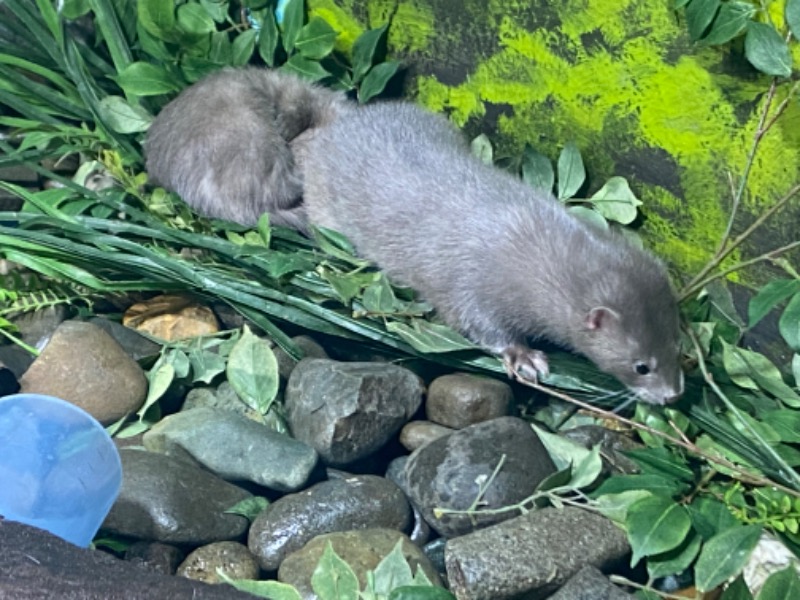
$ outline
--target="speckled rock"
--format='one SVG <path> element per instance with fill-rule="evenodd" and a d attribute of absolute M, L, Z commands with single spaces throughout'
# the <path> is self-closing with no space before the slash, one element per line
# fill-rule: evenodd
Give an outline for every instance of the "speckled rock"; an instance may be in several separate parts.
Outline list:
<path fill-rule="evenodd" d="M 460 600 L 503 600 L 522 597 L 531 598 L 545 598 L 560 587 L 584 566 L 591 565 L 600 569 L 608 569 L 619 563 L 630 551 L 625 533 L 605 517 L 582 509 L 566 507 L 562 509 L 544 508 L 448 541 L 445 550 L 446 569 L 450 588 Z"/>
<path fill-rule="evenodd" d="M 301 335 L 290 338 L 304 353 L 304 358 L 320 358 L 325 359 L 329 357 L 324 348 L 312 338 L 306 335 Z M 280 347 L 277 346 L 273 348 L 278 365 L 279 374 L 282 379 L 287 380 L 298 362 L 293 359 Z"/>
<path fill-rule="evenodd" d="M 558 592 L 550 596 L 548 600 L 632 600 L 636 598 L 617 587 L 598 569 L 592 566 L 585 566 L 568 580 L 566 584 L 560 588 Z"/>
<path fill-rule="evenodd" d="M 304 600 L 312 600 L 317 598 L 311 586 L 311 578 L 327 544 L 330 543 L 337 555 L 353 568 L 358 577 L 362 590 L 366 583 L 366 572 L 374 569 L 380 562 L 400 541 L 403 554 L 414 573 L 421 568 L 432 584 L 442 586 L 441 581 L 436 571 L 419 548 L 415 545 L 403 534 L 394 530 L 379 528 L 340 532 L 321 535 L 313 539 L 301 549 L 287 556 L 278 572 L 278 579 L 296 587 Z"/>
<path fill-rule="evenodd" d="M 56 329 L 47 345 L 21 378 L 21 391 L 25 393 L 37 393 L 55 396 L 70 402 L 84 409 L 104 425 L 108 425 L 137 410 L 143 405 L 147 391 L 147 382 L 141 367 L 129 357 L 114 339 L 96 325 L 78 321 L 65 321 Z"/>
<path fill-rule="evenodd" d="M 262 422 L 263 418 L 261 414 L 240 400 L 232 386 L 227 381 L 223 381 L 216 389 L 212 388 L 194 388 L 188 394 L 180 410 L 185 411 L 200 407 L 204 407 L 223 410 L 227 410 L 244 416 L 257 422 Z"/>
<path fill-rule="evenodd" d="M 231 541 L 213 543 L 199 548 L 189 554 L 177 570 L 177 575 L 191 579 L 211 583 L 219 583 L 223 581 L 218 572 L 219 571 L 231 579 L 258 579 L 260 570 L 257 562 L 246 546 L 240 543 Z"/>
<path fill-rule="evenodd" d="M 411 525 L 411 510 L 403 492 L 390 480 L 370 475 L 361 475 L 340 479 L 332 479 L 315 485 L 305 491 L 284 496 L 273 503 L 260 513 L 251 526 L 247 546 L 257 558 L 262 568 L 269 571 L 277 569 L 287 555 L 301 548 L 309 541 L 318 535 L 339 531 L 380 527 L 406 532 Z"/>
<path fill-rule="evenodd" d="M 402 429 L 400 433 L 400 442 L 408 451 L 413 451 L 434 440 L 453 433 L 456 430 L 428 421 L 413 421 L 406 424 Z"/>
<path fill-rule="evenodd" d="M 444 514 L 436 517 L 435 509 L 467 510 L 479 496 L 481 485 L 485 485 L 502 461 L 502 466 L 481 496 L 480 510 L 491 510 L 515 504 L 530 496 L 541 481 L 556 470 L 546 450 L 527 422 L 515 417 L 503 417 L 468 427 L 423 446 L 411 455 L 405 467 L 407 493 L 432 527 L 445 537 L 453 537 L 515 516 L 516 512 L 510 511 L 493 514 Z"/>
<path fill-rule="evenodd" d="M 382 447 L 411 417 L 420 405 L 424 389 L 420 380 L 413 372 L 392 364 L 358 363 L 343 363 L 331 360 L 310 358 L 301 360 L 293 371 L 287 385 L 285 403 L 289 425 L 295 437 L 315 448 L 325 463 L 336 466 L 346 465 L 371 454 Z"/>
<path fill-rule="evenodd" d="M 513 391 L 507 383 L 492 378 L 464 373 L 455 373 L 438 377 L 430 384 L 426 401 L 426 413 L 430 421 L 454 429 L 460 429 L 473 424 L 508 415 L 513 403 Z"/>
<path fill-rule="evenodd" d="M 278 433 L 241 415 L 228 411 L 199 407 L 169 416 L 163 419 L 144 435 L 144 445 L 149 450 L 177 456 L 189 456 L 203 466 L 224 479 L 234 481 L 250 481 L 274 490 L 283 491 L 294 491 L 304 487 L 317 463 L 317 453 L 309 446 L 284 434 Z"/>
<path fill-rule="evenodd" d="M 248 521 L 244 516 L 224 512 L 241 501 L 250 498 L 251 494 L 184 460 L 142 450 L 124 449 L 120 451 L 123 470 L 123 481 L 120 495 L 102 525 L 102 529 L 111 533 L 144 540 L 197 545 L 240 538 L 247 531 Z"/>

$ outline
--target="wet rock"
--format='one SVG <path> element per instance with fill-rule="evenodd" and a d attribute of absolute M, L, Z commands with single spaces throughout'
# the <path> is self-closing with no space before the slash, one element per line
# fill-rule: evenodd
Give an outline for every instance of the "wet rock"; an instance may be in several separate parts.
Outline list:
<path fill-rule="evenodd" d="M 411 532 L 409 536 L 412 542 L 420 546 L 424 545 L 430 539 L 431 533 L 431 528 L 417 507 L 412 504 L 413 524 Z M 406 488 L 407 484 L 405 472 L 405 466 L 409 456 L 401 456 L 391 461 L 385 475 L 385 477 L 396 484 L 407 496 L 409 495 Z"/>
<path fill-rule="evenodd" d="M 258 579 L 260 570 L 257 562 L 245 545 L 237 542 L 226 541 L 210 544 L 199 548 L 189 554 L 177 570 L 178 575 L 186 578 L 215 584 L 223 581 L 218 571 L 232 579 Z"/>
<path fill-rule="evenodd" d="M 415 574 L 420 567 L 432 583 L 441 586 L 441 582 L 436 571 L 419 548 L 415 545 L 403 534 L 395 530 L 380 528 L 374 528 L 355 531 L 339 532 L 321 535 L 313 539 L 301 549 L 287 556 L 278 572 L 278 580 L 295 586 L 305 600 L 317 599 L 311 585 L 311 578 L 328 543 L 330 543 L 338 556 L 351 566 L 358 577 L 361 590 L 366 585 L 366 572 L 374 570 L 383 558 L 385 558 L 400 541 L 403 554 Z"/>
<path fill-rule="evenodd" d="M 422 546 L 422 551 L 443 580 L 446 580 L 445 551 L 447 540 L 446 538 L 438 538 Z"/>
<path fill-rule="evenodd" d="M 565 585 L 549 598 L 549 600 L 633 600 L 634 596 L 630 595 L 614 585 L 609 580 L 600 570 L 591 566 L 585 566 L 569 579 Z"/>
<path fill-rule="evenodd" d="M 240 538 L 247 531 L 248 521 L 244 516 L 224 512 L 239 502 L 252 496 L 251 494 L 184 460 L 142 450 L 124 449 L 120 451 L 123 470 L 123 481 L 120 494 L 101 528 L 111 533 L 140 539 L 172 543 L 197 545 Z"/>
<path fill-rule="evenodd" d="M 28 345 L 40 350 L 45 347 L 58 327 L 67 319 L 67 306 L 59 305 L 21 314 L 14 318 L 13 323 L 18 329 L 18 337 Z"/>
<path fill-rule="evenodd" d="M 410 371 L 396 365 L 368 363 L 340 363 L 330 359 L 302 359 L 291 373 L 286 392 L 286 411 L 291 430 L 297 438 L 315 448 L 325 463 L 338 466 L 346 465 L 371 454 L 383 446 L 409 419 L 420 405 L 424 389 L 418 377 Z"/>
<path fill-rule="evenodd" d="M 145 400 L 147 389 L 147 382 L 141 367 L 131 359 L 113 338 L 100 328 L 89 323 L 74 321 L 65 321 L 56 329 L 47 345 L 20 380 L 22 392 L 52 395 L 70 402 L 84 409 L 104 425 L 110 424 L 139 409 Z"/>
<path fill-rule="evenodd" d="M 287 555 L 301 548 L 314 537 L 331 532 L 380 527 L 404 531 L 409 528 L 411 521 L 411 511 L 404 494 L 396 485 L 386 479 L 368 474 L 321 482 L 304 491 L 282 497 L 263 510 L 251 525 L 247 547 L 257 558 L 262 568 L 268 571 L 277 569 Z"/>
<path fill-rule="evenodd" d="M 13 522 L 0 520 L 0 598 L 18 600 L 176 600 L 186 598 L 194 600 L 252 600 L 252 596 L 225 586 L 212 586 L 201 582 L 149 572 L 138 565 L 117 559 L 107 553 L 77 547 L 45 531 Z"/>
<path fill-rule="evenodd" d="M 290 338 L 304 353 L 304 358 L 317 358 L 326 359 L 330 357 L 322 346 L 309 336 L 304 335 L 301 335 Z M 278 363 L 279 373 L 283 380 L 288 380 L 292 371 L 299 362 L 292 358 L 282 349 L 276 346 L 274 349 L 275 356 Z"/>
<path fill-rule="evenodd" d="M 461 429 L 473 424 L 508 415 L 513 401 L 513 392 L 507 383 L 492 378 L 463 373 L 455 373 L 438 377 L 430 384 L 426 401 L 426 413 L 430 421 L 454 429 Z"/>
<path fill-rule="evenodd" d="M 513 417 L 503 417 L 473 425 L 423 446 L 411 455 L 406 465 L 407 491 L 412 501 L 422 513 L 430 525 L 445 537 L 457 536 L 515 516 L 517 512 L 507 511 L 494 514 L 481 514 L 481 510 L 492 510 L 515 504 L 530 496 L 541 481 L 556 470 L 546 450 L 532 429 L 524 420 Z M 437 517 L 434 513 L 435 509 L 468 510 L 480 496 L 480 511 L 470 514 L 444 514 Z M 502 460 L 502 465 L 489 484 L 490 479 Z M 487 487 L 481 495 L 481 486 Z"/>
<path fill-rule="evenodd" d="M 144 435 L 144 445 L 148 450 L 181 457 L 190 457 L 209 470 L 226 480 L 239 481 L 250 481 L 271 489 L 281 491 L 296 491 L 305 485 L 317 463 L 317 454 L 311 447 L 284 434 L 278 433 L 265 426 L 233 412 L 208 408 L 196 408 L 172 415 L 163 419 Z"/>
<path fill-rule="evenodd" d="M 115 339 L 130 357 L 137 361 L 143 358 L 154 356 L 159 354 L 161 346 L 140 334 L 136 331 L 117 322 L 106 318 L 96 317 L 89 320 L 90 323 L 99 327 Z"/>
<path fill-rule="evenodd" d="M 413 421 L 406 424 L 402 429 L 400 435 L 400 442 L 408 451 L 413 451 L 426 444 L 434 440 L 453 433 L 456 430 L 428 421 Z"/>
<path fill-rule="evenodd" d="M 34 361 L 34 356 L 16 344 L 9 344 L 5 345 L 0 345 L 0 366 L 8 370 L 13 374 L 15 378 L 19 379 Z"/>
<path fill-rule="evenodd" d="M 174 575 L 178 566 L 184 560 L 184 553 L 178 548 L 172 545 L 155 542 L 134 542 L 125 552 L 124 556 L 125 560 L 139 565 L 151 571 L 165 575 Z"/>
<path fill-rule="evenodd" d="M 502 600 L 521 597 L 544 598 L 559 588 L 584 566 L 591 565 L 599 569 L 609 569 L 621 561 L 630 551 L 625 533 L 606 518 L 591 512 L 576 508 L 567 507 L 562 509 L 544 508 L 448 541 L 445 550 L 447 574 L 451 589 L 460 600 Z"/>

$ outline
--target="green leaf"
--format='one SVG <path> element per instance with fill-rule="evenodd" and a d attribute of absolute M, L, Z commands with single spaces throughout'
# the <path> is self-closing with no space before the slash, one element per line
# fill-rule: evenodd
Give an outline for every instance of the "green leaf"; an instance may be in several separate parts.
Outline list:
<path fill-rule="evenodd" d="M 281 66 L 281 70 L 293 73 L 311 81 L 317 81 L 329 76 L 329 73 L 319 62 L 310 60 L 298 54 L 289 57 L 289 60 Z"/>
<path fill-rule="evenodd" d="M 74 20 L 88 13 L 90 9 L 90 0 L 65 0 L 62 5 L 61 14 L 66 20 Z"/>
<path fill-rule="evenodd" d="M 178 27 L 183 33 L 193 37 L 201 37 L 217 30 L 214 21 L 205 8 L 199 4 L 191 3 L 187 3 L 179 6 L 177 10 L 177 23 Z"/>
<path fill-rule="evenodd" d="M 99 107 L 101 118 L 106 125 L 118 133 L 134 133 L 146 131 L 153 119 L 151 115 L 144 109 L 140 107 L 131 105 L 123 98 L 119 96 L 107 96 L 100 101 Z"/>
<path fill-rule="evenodd" d="M 364 31 L 354 42 L 352 50 L 352 57 L 353 79 L 356 83 L 361 82 L 364 77 L 373 65 L 376 51 L 388 28 L 388 22 L 380 27 Z"/>
<path fill-rule="evenodd" d="M 243 66 L 247 64 L 251 57 L 254 51 L 257 39 L 258 32 L 253 29 L 250 29 L 241 33 L 233 40 L 232 49 L 232 66 Z"/>
<path fill-rule="evenodd" d="M 176 30 L 176 26 L 175 7 L 173 1 L 155 0 L 139 0 L 137 3 L 138 15 L 138 20 L 142 27 L 152 35 L 157 38 L 168 42 L 177 40 L 179 36 Z"/>
<path fill-rule="evenodd" d="M 734 581 L 727 585 L 720 598 L 720 600 L 753 600 L 753 597 L 742 575 L 739 575 Z"/>
<path fill-rule="evenodd" d="M 695 584 L 697 589 L 702 592 L 708 592 L 724 582 L 736 576 L 744 566 L 760 537 L 762 530 L 761 525 L 750 525 L 731 528 L 720 533 L 707 541 L 701 551 L 695 567 Z"/>
<path fill-rule="evenodd" d="M 283 19 L 280 25 L 283 36 L 283 47 L 287 53 L 291 53 L 294 49 L 295 40 L 303 26 L 304 16 L 304 0 L 288 0 L 284 6 L 283 15 Z"/>
<path fill-rule="evenodd" d="M 694 472 L 684 463 L 685 459 L 681 460 L 666 448 L 646 448 L 630 450 L 625 452 L 626 456 L 630 457 L 640 468 L 643 474 L 653 474 L 682 481 L 690 484 L 695 478 Z"/>
<path fill-rule="evenodd" d="M 581 205 L 572 205 L 568 207 L 568 212 L 578 219 L 593 227 L 595 227 L 601 230 L 609 230 L 609 223 L 597 210 Z"/>
<path fill-rule="evenodd" d="M 471 141 L 470 146 L 472 154 L 487 165 L 493 165 L 493 150 L 491 142 L 486 134 L 480 134 Z"/>
<path fill-rule="evenodd" d="M 372 98 L 383 92 L 388 82 L 395 74 L 400 67 L 400 63 L 396 61 L 388 61 L 376 65 L 370 69 L 358 88 L 358 101 L 362 104 L 366 103 Z"/>
<path fill-rule="evenodd" d="M 411 319 L 412 327 L 398 322 L 389 322 L 386 326 L 387 331 L 396 333 L 413 348 L 423 353 L 440 353 L 467 350 L 476 350 L 477 346 L 449 327 L 419 319 Z"/>
<path fill-rule="evenodd" d="M 190 352 L 189 357 L 193 376 L 191 381 L 194 383 L 201 382 L 209 385 L 216 376 L 225 371 L 226 365 L 226 360 L 216 352 L 206 350 Z"/>
<path fill-rule="evenodd" d="M 375 592 L 380 595 L 386 596 L 394 589 L 401 586 L 407 586 L 413 584 L 413 577 L 411 569 L 406 560 L 402 550 L 402 540 L 399 540 L 390 553 L 383 558 L 374 570 Z"/>
<path fill-rule="evenodd" d="M 789 386 L 784 382 L 781 373 L 771 361 L 761 354 L 742 348 L 738 348 L 720 340 L 723 347 L 723 364 L 732 381 L 737 385 L 746 389 L 758 390 L 763 389 L 789 406 L 796 408 L 800 407 L 800 396 Z"/>
<path fill-rule="evenodd" d="M 148 384 L 148 393 L 144 404 L 136 414 L 142 420 L 149 409 L 152 406 L 165 394 L 175 379 L 175 367 L 162 356 L 156 364 L 147 374 Z"/>
<path fill-rule="evenodd" d="M 800 40 L 800 0 L 787 0 L 785 7 L 785 20 L 796 40 Z"/>
<path fill-rule="evenodd" d="M 722 4 L 717 17 L 713 22 L 709 31 L 701 41 L 704 45 L 720 45 L 728 42 L 743 32 L 746 28 L 750 20 L 755 13 L 755 7 L 747 2 L 732 1 Z"/>
<path fill-rule="evenodd" d="M 535 189 L 539 190 L 548 194 L 552 193 L 555 180 L 555 175 L 551 161 L 545 156 L 536 151 L 526 143 L 523 154 L 522 161 L 522 177 L 523 181 Z"/>
<path fill-rule="evenodd" d="M 779 321 L 779 330 L 782 336 L 787 343 L 795 352 L 800 351 L 800 293 L 794 295 L 787 305 L 782 314 Z"/>
<path fill-rule="evenodd" d="M 258 48 L 259 54 L 267 66 L 272 67 L 275 65 L 275 53 L 277 49 L 280 37 L 279 31 L 273 10 L 266 10 L 264 16 L 259 32 L 258 43 Z"/>
<path fill-rule="evenodd" d="M 209 16 L 217 23 L 222 23 L 226 20 L 228 13 L 228 0 L 200 0 L 200 4 Z"/>
<path fill-rule="evenodd" d="M 315 15 L 299 32 L 295 41 L 295 48 L 303 56 L 310 59 L 318 60 L 323 58 L 331 53 L 334 47 L 334 43 L 338 34 L 325 20 Z"/>
<path fill-rule="evenodd" d="M 598 212 L 609 221 L 615 221 L 624 225 L 632 223 L 637 218 L 637 207 L 643 203 L 635 197 L 631 190 L 626 179 L 618 176 L 613 176 L 588 200 Z"/>
<path fill-rule="evenodd" d="M 760 414 L 760 420 L 771 427 L 779 436 L 781 441 L 789 443 L 800 443 L 800 411 L 794 410 L 781 409 L 767 412 Z"/>
<path fill-rule="evenodd" d="M 792 279 L 777 279 L 769 282 L 760 289 L 757 294 L 750 299 L 748 306 L 748 327 L 752 328 L 772 310 L 778 305 L 790 297 L 800 292 L 800 280 Z"/>
<path fill-rule="evenodd" d="M 277 394 L 279 382 L 278 365 L 274 353 L 267 342 L 254 335 L 246 326 L 241 337 L 231 351 L 226 371 L 229 382 L 239 397 L 246 405 L 264 415 L 268 412 Z"/>
<path fill-rule="evenodd" d="M 595 499 L 592 504 L 593 508 L 618 525 L 623 526 L 627 517 L 627 512 L 630 506 L 642 499 L 653 496 L 650 491 L 639 489 L 632 489 L 627 491 L 618 493 L 601 495 Z"/>
<path fill-rule="evenodd" d="M 361 301 L 367 311 L 372 314 L 381 315 L 386 315 L 394 313 L 397 300 L 391 287 L 386 277 L 382 276 L 375 282 L 366 287 L 362 295 Z"/>
<path fill-rule="evenodd" d="M 227 514 L 237 514 L 243 516 L 252 522 L 262 511 L 268 507 L 270 503 L 268 499 L 260 496 L 251 496 L 235 504 L 235 505 L 224 511 Z"/>
<path fill-rule="evenodd" d="M 576 145 L 570 141 L 563 149 L 559 156 L 557 167 L 558 175 L 558 198 L 563 201 L 574 196 L 582 186 L 585 180 L 585 168 L 579 151 Z"/>
<path fill-rule="evenodd" d="M 635 566 L 642 557 L 666 552 L 678 547 L 684 540 L 691 526 L 691 521 L 685 508 L 668 498 L 660 496 L 653 496 L 639 501 L 629 507 L 626 520 L 626 529 L 632 549 L 631 566 Z"/>
<path fill-rule="evenodd" d="M 782 570 L 772 574 L 763 585 L 757 597 L 757 600 L 792 600 L 800 598 L 800 578 L 797 573 L 795 565 L 791 564 Z"/>
<path fill-rule="evenodd" d="M 648 574 L 651 579 L 659 578 L 682 573 L 689 567 L 699 553 L 702 542 L 702 538 L 694 532 L 690 532 L 689 534 L 678 547 L 668 552 L 648 557 L 647 564 L 647 568 Z"/>
<path fill-rule="evenodd" d="M 330 542 L 328 542 L 321 558 L 313 573 L 311 580 L 313 590 L 321 600 L 358 600 L 359 592 L 359 585 L 357 577 L 350 566 L 336 554 Z"/>
<path fill-rule="evenodd" d="M 644 474 L 613 476 L 604 481 L 600 486 L 592 495 L 598 497 L 605 494 L 615 494 L 631 490 L 637 490 L 644 489 L 656 494 L 666 496 L 674 496 L 680 493 L 685 489 L 685 485 L 672 479 L 666 478 L 660 475 Z"/>
<path fill-rule="evenodd" d="M 687 508 L 692 520 L 693 528 L 706 540 L 711 538 L 721 532 L 737 526 L 738 522 L 729 509 L 724 503 L 714 498 L 703 496 L 698 496 Z"/>
<path fill-rule="evenodd" d="M 232 579 L 222 571 L 218 569 L 217 574 L 223 582 L 231 586 L 240 591 L 248 593 L 254 596 L 271 600 L 302 600 L 302 597 L 295 587 L 289 584 L 279 582 L 270 580 L 266 581 L 252 580 L 238 580 Z"/>
<path fill-rule="evenodd" d="M 180 90 L 181 87 L 173 75 L 169 74 L 164 67 L 144 62 L 136 62 L 131 64 L 118 74 L 115 79 L 126 93 L 139 96 L 147 96 L 158 95 Z"/>
<path fill-rule="evenodd" d="M 387 600 L 457 600 L 454 595 L 441 587 L 429 586 L 422 586 L 417 585 L 413 586 L 404 586 L 396 588 L 390 593 Z M 418 569 L 418 572 L 422 571 Z"/>
<path fill-rule="evenodd" d="M 692 0 L 685 10 L 688 31 L 691 38 L 696 41 L 700 39 L 708 27 L 714 19 L 721 4 L 721 0 Z"/>
<path fill-rule="evenodd" d="M 792 58 L 788 45 L 778 32 L 770 25 L 751 21 L 748 25 L 747 33 L 745 37 L 745 55 L 749 62 L 758 70 L 765 74 L 780 77 L 790 77 L 792 72 Z"/>

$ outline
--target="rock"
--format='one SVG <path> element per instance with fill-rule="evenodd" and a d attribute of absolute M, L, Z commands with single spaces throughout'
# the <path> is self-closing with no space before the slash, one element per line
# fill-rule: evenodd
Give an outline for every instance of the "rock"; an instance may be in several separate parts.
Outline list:
<path fill-rule="evenodd" d="M 306 335 L 301 335 L 290 338 L 304 353 L 304 358 L 320 358 L 325 359 L 329 358 L 327 353 L 323 347 L 312 338 Z M 278 363 L 279 373 L 283 380 L 287 380 L 298 362 L 291 358 L 284 350 L 275 345 L 274 352 Z"/>
<path fill-rule="evenodd" d="M 424 545 L 430 539 L 431 533 L 431 528 L 417 507 L 412 504 L 411 506 L 413 517 L 413 526 L 409 537 L 413 543 L 419 546 Z M 387 469 L 385 477 L 397 485 L 408 496 L 405 472 L 405 465 L 408 459 L 407 454 L 396 458 L 392 460 Z"/>
<path fill-rule="evenodd" d="M 445 550 L 446 569 L 451 591 L 461 600 L 502 600 L 521 597 L 544 598 L 556 590 L 583 567 L 589 565 L 606 570 L 620 562 L 630 551 L 625 533 L 605 517 L 578 508 L 566 507 L 562 509 L 548 508 L 536 510 L 470 534 L 448 540 Z"/>
<path fill-rule="evenodd" d="M 179 576 L 208 583 L 219 583 L 223 581 L 217 571 L 218 570 L 231 579 L 258 579 L 260 570 L 257 562 L 246 546 L 237 542 L 227 541 L 225 542 L 218 542 L 203 546 L 190 553 L 176 571 Z"/>
<path fill-rule="evenodd" d="M 14 394 L 19 391 L 20 386 L 15 375 L 11 369 L 5 367 L 0 360 L 0 398 L 9 395 Z"/>
<path fill-rule="evenodd" d="M 19 379 L 34 361 L 34 356 L 16 344 L 9 344 L 5 345 L 0 345 L 0 366 L 8 370 L 13 374 L 15 378 Z"/>
<path fill-rule="evenodd" d="M 120 494 L 100 529 L 116 534 L 144 540 L 197 545 L 240 538 L 247 531 L 248 521 L 244 516 L 224 512 L 239 502 L 252 496 L 251 494 L 184 460 L 140 450 L 124 449 L 120 451 L 123 470 L 123 481 Z"/>
<path fill-rule="evenodd" d="M 406 424 L 402 429 L 400 435 L 400 443 L 408 450 L 412 452 L 422 446 L 434 440 L 453 433 L 456 430 L 428 421 L 413 421 Z"/>
<path fill-rule="evenodd" d="M 366 572 L 374 570 L 383 558 L 387 556 L 400 541 L 403 554 L 414 574 L 420 568 L 434 585 L 442 585 L 437 573 L 420 549 L 403 534 L 395 530 L 380 528 L 373 528 L 355 531 L 339 532 L 317 536 L 302 548 L 286 557 L 278 572 L 278 580 L 295 586 L 304 600 L 310 600 L 318 598 L 311 587 L 311 578 L 328 543 L 330 543 L 337 555 L 352 567 L 358 578 L 361 590 L 366 584 Z"/>
<path fill-rule="evenodd" d="M 161 346 L 140 334 L 136 331 L 117 322 L 106 318 L 96 317 L 89 320 L 89 322 L 101 328 L 114 338 L 130 357 L 137 361 L 144 358 L 158 355 L 161 349 Z"/>
<path fill-rule="evenodd" d="M 361 475 L 340 479 L 332 479 L 315 485 L 305 491 L 284 496 L 273 503 L 258 515 L 250 528 L 248 546 L 251 552 L 257 557 L 262 568 L 267 571 L 276 570 L 287 555 L 301 548 L 314 537 L 331 532 L 380 527 L 404 531 L 411 525 L 411 511 L 404 494 L 395 484 L 383 478 L 371 475 Z"/>
<path fill-rule="evenodd" d="M 0 520 L 0 598 L 18 600 L 173 600 L 188 598 L 195 600 L 252 600 L 253 596 L 225 586 L 213 586 L 197 581 L 152 573 L 135 564 L 120 560 L 101 551 L 79 548 L 43 530 L 13 522 Z"/>
<path fill-rule="evenodd" d="M 285 403 L 290 428 L 297 438 L 315 448 L 327 465 L 343 466 L 370 455 L 384 445 L 409 419 L 419 407 L 424 389 L 419 378 L 409 370 L 390 364 L 360 363 L 342 363 L 332 360 L 311 358 L 300 361 L 291 374 L 287 387 Z"/>
<path fill-rule="evenodd" d="M 508 415 L 514 399 L 512 389 L 507 383 L 492 378 L 463 373 L 455 373 L 438 377 L 430 384 L 426 401 L 426 413 L 429 420 L 440 425 L 454 429 L 461 429 L 473 424 Z"/>
<path fill-rule="evenodd" d="M 560 590 L 548 598 L 551 600 L 633 600 L 634 596 L 630 595 L 614 585 L 609 580 L 601 571 L 592 566 L 586 566 L 573 575 Z"/>
<path fill-rule="evenodd" d="M 124 552 L 124 560 L 135 563 L 153 572 L 165 575 L 174 575 L 179 565 L 183 560 L 185 556 L 183 552 L 175 546 L 156 542 L 135 542 Z"/>
<path fill-rule="evenodd" d="M 13 319 L 13 323 L 18 329 L 18 337 L 28 345 L 40 350 L 46 346 L 56 330 L 67 318 L 67 309 L 65 305 L 57 305 L 21 314 Z"/>
<path fill-rule="evenodd" d="M 271 489 L 281 491 L 296 491 L 306 484 L 317 463 L 317 453 L 309 446 L 284 434 L 278 433 L 243 416 L 230 411 L 199 407 L 165 417 L 148 431 L 143 438 L 145 448 L 151 451 L 182 457 L 188 456 L 223 479 L 235 481 L 250 481 Z"/>
<path fill-rule="evenodd" d="M 212 334 L 219 331 L 219 325 L 215 315 L 211 309 L 195 301 L 192 297 L 179 294 L 164 294 L 133 305 L 126 311 L 123 317 L 123 325 L 148 334 L 159 339 L 171 341 L 187 339 L 199 336 Z"/>
<path fill-rule="evenodd" d="M 408 495 L 432 527 L 445 537 L 457 536 L 513 517 L 518 513 L 510 510 L 494 514 L 482 514 L 481 511 L 502 508 L 519 502 L 530 496 L 541 481 L 556 470 L 546 450 L 527 422 L 515 417 L 503 417 L 467 427 L 446 437 L 438 439 L 416 450 L 409 458 L 405 468 Z M 445 514 L 436 517 L 434 509 L 468 510 L 480 496 L 480 509 L 470 514 Z M 501 467 L 490 483 L 489 481 L 502 461 Z M 481 495 L 481 486 L 488 486 Z"/>
<path fill-rule="evenodd" d="M 194 388 L 188 393 L 186 398 L 182 407 L 183 411 L 191 410 L 198 407 L 205 407 L 230 411 L 244 416 L 259 423 L 263 421 L 262 415 L 241 401 L 231 385 L 226 381 L 219 385 L 217 389 L 207 388 Z"/>
<path fill-rule="evenodd" d="M 72 403 L 84 409 L 104 425 L 110 424 L 139 409 L 145 400 L 147 389 L 147 381 L 143 371 L 135 361 L 129 357 L 114 339 L 96 325 L 78 321 L 64 321 L 54 332 L 48 344 L 25 373 L 20 381 L 22 392 L 52 395 Z"/>

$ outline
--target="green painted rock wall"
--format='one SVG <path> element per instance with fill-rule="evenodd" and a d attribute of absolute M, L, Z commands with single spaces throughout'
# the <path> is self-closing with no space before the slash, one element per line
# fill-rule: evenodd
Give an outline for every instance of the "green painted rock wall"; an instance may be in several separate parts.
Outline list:
<path fill-rule="evenodd" d="M 375 27 L 390 19 L 389 52 L 407 65 L 406 93 L 434 110 L 446 112 L 472 135 L 485 131 L 502 154 L 518 155 L 526 142 L 554 159 L 565 142 L 574 140 L 582 151 L 591 179 L 589 192 L 596 190 L 610 175 L 625 175 L 644 203 L 643 231 L 649 244 L 684 274 L 694 273 L 712 254 L 726 226 L 731 199 L 728 173 L 736 179 L 743 169 L 758 121 L 757 109 L 770 83 L 745 63 L 739 43 L 719 48 L 699 48 L 689 43 L 681 15 L 669 10 L 673 0 L 566 0 L 559 2 L 504 0 L 308 0 L 312 13 L 322 16 L 343 33 L 337 42 L 344 51 L 365 27 Z M 748 194 L 736 227 L 740 229 L 800 179 L 800 105 L 796 100 L 764 140 L 752 171 Z M 799 210 L 796 202 L 753 239 L 745 255 L 775 247 L 797 238 Z M 773 16 L 780 21 L 782 2 L 774 2 Z M 785 85 L 778 93 L 778 102 L 788 89 Z"/>

